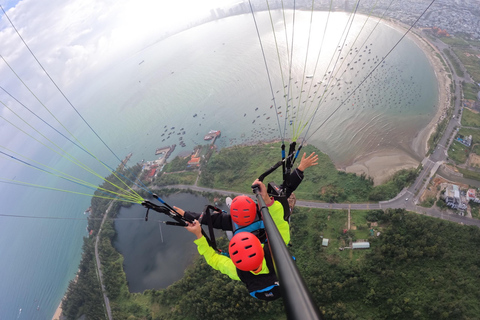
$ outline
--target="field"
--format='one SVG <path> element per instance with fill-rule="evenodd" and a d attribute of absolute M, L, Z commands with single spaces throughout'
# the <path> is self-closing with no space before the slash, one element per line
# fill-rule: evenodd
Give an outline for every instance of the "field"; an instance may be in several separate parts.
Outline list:
<path fill-rule="evenodd" d="M 464 83 L 463 87 L 464 97 L 466 99 L 470 100 L 474 100 L 474 101 L 478 100 L 478 93 L 480 90 L 479 86 L 476 84 L 468 83 Z"/>
<path fill-rule="evenodd" d="M 442 37 L 441 40 L 445 43 L 452 47 L 454 52 L 461 62 L 465 67 L 467 71 L 472 77 L 476 83 L 480 83 L 480 60 L 477 55 L 480 55 L 480 46 L 478 41 L 473 41 L 465 40 L 460 38 L 452 37 Z"/>
<path fill-rule="evenodd" d="M 365 254 L 369 250 L 352 250 L 348 248 L 344 250 L 339 249 L 349 247 L 351 241 L 369 241 L 370 233 L 370 229 L 369 224 L 366 219 L 369 211 L 363 210 L 351 210 L 351 229 L 347 231 L 348 225 L 348 210 L 342 210 L 314 209 L 300 208 L 296 208 L 292 217 L 292 239 L 297 239 L 293 244 L 293 248 L 300 243 L 304 244 L 304 241 L 311 241 L 310 245 L 320 247 L 322 251 L 333 259 L 339 259 L 345 263 L 353 263 L 359 261 Z M 323 238 L 329 239 L 329 243 L 327 247 L 321 247 Z M 313 234 L 304 233 L 308 230 L 311 232 L 314 230 Z M 380 228 L 374 227 L 376 233 Z"/>
<path fill-rule="evenodd" d="M 177 184 L 192 185 L 194 184 L 196 180 L 198 175 L 198 171 L 186 171 L 184 172 L 164 173 L 159 177 L 155 180 L 154 184 L 158 186 L 176 185 Z"/>
<path fill-rule="evenodd" d="M 460 173 L 462 173 L 464 178 L 466 178 L 480 181 L 480 172 L 476 172 L 474 171 L 468 170 L 461 168 L 457 168 Z"/>
<path fill-rule="evenodd" d="M 468 73 L 469 73 L 476 83 L 480 83 L 480 60 L 477 56 L 480 52 L 474 50 L 469 48 L 460 48 L 454 47 L 454 51 L 462 63 L 465 67 Z"/>
<path fill-rule="evenodd" d="M 459 142 L 455 140 L 450 146 L 449 150 L 448 151 L 448 157 L 452 160 L 456 162 L 458 164 L 462 164 L 466 162 L 469 150 L 469 148 Z"/>
<path fill-rule="evenodd" d="M 480 114 L 472 112 L 472 111 L 467 108 L 464 108 L 462 117 L 461 122 L 462 126 L 471 127 L 476 127 L 480 128 Z"/>

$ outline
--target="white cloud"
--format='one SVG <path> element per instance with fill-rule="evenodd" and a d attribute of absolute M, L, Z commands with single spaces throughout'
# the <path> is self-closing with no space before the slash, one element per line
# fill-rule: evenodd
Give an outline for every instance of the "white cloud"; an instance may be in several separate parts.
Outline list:
<path fill-rule="evenodd" d="M 239 0 L 201 0 L 167 1 L 135 0 L 22 0 L 15 5 L 15 0 L 0 0 L 0 2 L 22 37 L 50 75 L 65 93 L 78 92 L 82 84 L 94 80 L 96 75 L 160 39 L 165 32 L 210 14 L 211 8 L 229 5 Z M 22 42 L 2 12 L 0 16 L 0 53 L 20 77 L 41 100 L 46 103 L 59 94 Z M 43 109 L 0 58 L 0 85 L 33 110 Z M 0 100 L 11 104 L 12 99 L 0 91 Z M 52 106 L 52 112 L 59 111 Z"/>
<path fill-rule="evenodd" d="M 68 1 L 62 0 L 23 0 L 14 7 L 8 10 L 8 14 L 24 39 L 53 78 L 65 87 L 72 85 L 79 76 L 88 72 L 94 72 L 130 55 L 159 39 L 166 31 L 204 16 L 208 16 L 211 8 L 232 3 L 234 2 L 213 0 L 191 1 L 113 0 L 72 0 Z M 29 67 L 22 71 L 21 77 L 33 77 L 32 70 L 38 67 L 3 15 L 0 24 L 0 41 L 2 45 L 0 52 L 13 66 L 25 65 Z M 4 66 L 0 66 L 0 73 L 4 73 Z"/>

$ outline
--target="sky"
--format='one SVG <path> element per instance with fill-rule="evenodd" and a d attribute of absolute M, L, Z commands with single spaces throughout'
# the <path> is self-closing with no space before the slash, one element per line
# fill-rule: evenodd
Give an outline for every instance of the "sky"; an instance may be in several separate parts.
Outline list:
<path fill-rule="evenodd" d="M 65 87 L 73 86 L 78 78 L 99 70 L 112 63 L 126 57 L 159 39 L 165 31 L 181 26 L 209 14 L 211 8 L 228 5 L 239 1 L 202 0 L 166 1 L 138 0 L 47 0 L 25 0 L 17 2 L 10 0 L 0 0 L 0 4 L 7 8 L 7 13 L 24 39 L 51 75 Z M 0 54 L 21 73 L 22 78 L 30 79 L 38 74 L 38 70 L 32 67 L 32 58 L 2 13 L 0 23 Z M 0 66 L 0 74 L 4 74 L 7 69 L 3 63 Z M 41 83 L 35 83 L 36 88 L 43 89 Z"/>
<path fill-rule="evenodd" d="M 169 0 L 25 0 L 0 0 L 0 4 L 34 54 L 57 84 L 75 105 L 84 85 L 92 81 L 96 75 L 154 43 L 162 39 L 165 33 L 177 30 L 191 22 L 209 16 L 211 8 L 224 7 L 240 2 L 237 0 Z M 63 114 L 67 105 L 59 96 L 59 93 L 34 59 L 19 37 L 2 11 L 0 9 L 0 86 L 30 109 L 42 115 L 47 112 L 21 81 L 46 105 L 53 114 Z M 29 121 L 34 121 L 32 115 L 25 111 L 6 93 L 0 89 L 0 146 L 12 147 L 24 144 L 27 138 L 4 119 L 8 120 L 22 127 L 26 127 L 7 107 L 20 111 L 23 117 Z M 36 150 L 32 149 L 28 153 L 34 154 Z"/>

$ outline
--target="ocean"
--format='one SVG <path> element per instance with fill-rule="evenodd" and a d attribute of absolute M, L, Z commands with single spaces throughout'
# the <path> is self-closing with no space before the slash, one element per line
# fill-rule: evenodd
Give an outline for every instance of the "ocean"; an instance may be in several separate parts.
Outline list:
<path fill-rule="evenodd" d="M 296 12 L 295 34 L 284 32 L 282 18 L 278 11 L 273 14 L 277 46 L 273 37 L 268 13 L 262 12 L 256 15 L 272 84 L 271 88 L 251 15 L 235 16 L 198 26 L 153 44 L 96 77 L 70 97 L 82 115 L 120 159 L 133 152 L 130 165 L 142 160 L 154 160 L 156 148 L 176 144 L 174 156 L 191 151 L 195 145 L 204 143 L 203 138 L 210 129 L 221 130 L 222 134 L 217 144 L 220 148 L 267 139 L 290 138 L 303 122 L 308 142 L 317 146 L 339 166 L 348 164 L 360 155 L 384 148 L 394 148 L 413 154 L 410 144 L 414 137 L 435 116 L 438 94 L 435 76 L 426 56 L 408 37 L 382 63 L 382 59 L 401 36 L 399 32 L 383 24 L 375 28 L 374 18 L 363 26 L 364 17 L 358 17 L 345 40 L 339 40 L 348 15 L 341 13 L 332 13 L 325 38 L 322 42 L 326 13 L 315 12 L 314 31 L 309 37 L 309 12 Z M 82 238 L 86 235 L 86 220 L 62 220 L 42 218 L 0 217 L 0 319 L 50 319 L 66 289 L 68 282 L 74 278 L 81 255 Z M 7 184 L 1 184 L 2 214 L 38 217 L 84 218 L 91 199 L 87 196 Z M 69 107 L 58 98 L 53 101 L 61 111 L 61 118 L 90 151 L 112 167 L 117 167 L 118 161 Z M 45 173 L 2 158 L 3 177 L 56 188 L 88 193 L 93 191 Z M 101 179 L 79 169 L 70 162 L 33 141 L 26 139 L 16 151 L 30 150 L 36 160 L 97 185 Z M 65 147 L 65 151 L 93 168 L 102 177 L 109 172 L 76 146 L 39 124 L 39 128 Z M 279 65 L 278 56 L 283 63 L 293 51 L 293 62 Z M 286 46 L 285 37 L 295 40 L 295 46 Z M 285 121 L 287 112 L 293 122 Z M 169 285 L 159 279 L 159 286 Z M 293 16 L 289 11 L 287 21 Z"/>

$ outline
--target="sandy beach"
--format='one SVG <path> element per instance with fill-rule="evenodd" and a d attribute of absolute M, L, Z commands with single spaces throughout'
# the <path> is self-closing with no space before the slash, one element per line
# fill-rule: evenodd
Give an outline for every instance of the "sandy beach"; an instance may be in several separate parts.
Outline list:
<path fill-rule="evenodd" d="M 64 318 L 60 315 L 62 314 L 62 310 L 61 306 L 62 302 L 61 301 L 58 307 L 55 312 L 55 313 L 52 318 L 52 320 L 61 320 Z"/>
<path fill-rule="evenodd" d="M 387 149 L 361 156 L 354 160 L 354 163 L 345 168 L 346 172 L 351 172 L 359 174 L 364 173 L 373 178 L 376 185 L 383 183 L 397 171 L 403 169 L 414 168 L 418 166 L 428 150 L 428 141 L 430 136 L 434 131 L 438 122 L 442 120 L 447 110 L 450 106 L 450 85 L 451 81 L 442 63 L 436 55 L 438 50 L 424 38 L 418 35 L 419 31 L 413 28 L 407 36 L 415 42 L 424 52 L 428 58 L 434 70 L 438 83 L 438 91 L 439 93 L 436 114 L 427 126 L 417 134 L 415 138 L 411 143 L 411 147 L 416 154 L 415 158 L 402 150 L 394 149 Z M 398 30 L 403 33 L 407 30 L 407 27 L 397 22 L 391 21 L 383 21 L 388 25 Z"/>

